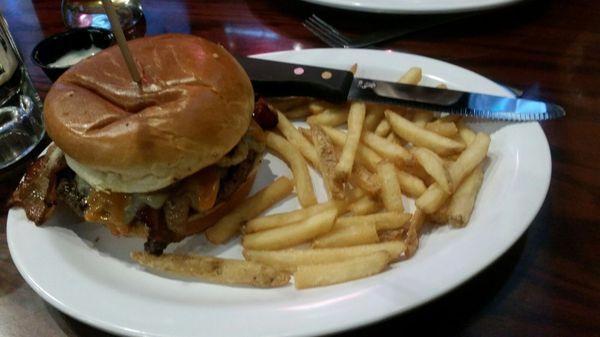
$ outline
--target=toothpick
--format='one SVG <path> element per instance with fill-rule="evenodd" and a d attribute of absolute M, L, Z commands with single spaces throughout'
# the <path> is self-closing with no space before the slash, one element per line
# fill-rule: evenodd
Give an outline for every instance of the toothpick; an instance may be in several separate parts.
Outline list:
<path fill-rule="evenodd" d="M 102 3 L 111 25 L 123 57 L 133 80 L 137 83 L 140 88 L 142 88 L 141 77 L 135 64 L 128 46 L 121 26 L 116 12 L 111 0 L 102 0 Z"/>

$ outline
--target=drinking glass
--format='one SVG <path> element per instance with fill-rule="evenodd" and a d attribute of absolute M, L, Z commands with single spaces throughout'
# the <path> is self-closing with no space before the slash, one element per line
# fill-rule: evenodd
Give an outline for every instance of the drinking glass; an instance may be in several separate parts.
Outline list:
<path fill-rule="evenodd" d="M 94 27 L 107 29 L 111 28 L 110 23 L 102 5 L 102 1 L 98 0 L 62 0 L 61 10 L 64 22 L 66 26 L 71 28 L 86 27 Z M 127 30 L 133 27 L 142 19 L 143 15 L 142 5 L 140 0 L 112 0 L 112 3 L 118 15 L 123 30 Z"/>
<path fill-rule="evenodd" d="M 0 12 L 0 174 L 31 152 L 42 139 L 44 134 L 41 99 L 34 88 L 22 58 L 15 44 L 4 16 Z"/>

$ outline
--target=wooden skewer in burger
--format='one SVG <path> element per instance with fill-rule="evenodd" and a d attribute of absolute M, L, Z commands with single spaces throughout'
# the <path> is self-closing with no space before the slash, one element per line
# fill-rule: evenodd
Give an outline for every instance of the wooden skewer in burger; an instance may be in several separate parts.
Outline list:
<path fill-rule="evenodd" d="M 102 3 L 110 23 L 118 45 L 129 72 L 134 82 L 142 89 L 142 80 L 129 49 L 121 26 L 119 20 L 117 13 L 112 4 L 112 0 L 102 0 Z"/>
<path fill-rule="evenodd" d="M 243 200 L 249 192 L 265 148 L 263 131 L 251 116 L 269 113 L 264 104 L 255 104 L 253 90 L 248 76 L 234 58 L 221 46 L 192 35 L 169 34 L 129 41 L 127 45 L 137 61 L 128 67 L 116 45 L 73 66 L 54 83 L 45 100 L 44 115 L 47 132 L 54 142 L 44 155 L 30 166 L 22 182 L 11 198 L 10 204 L 24 208 L 28 218 L 40 226 L 49 218 L 58 202 L 63 202 L 86 220 L 106 225 L 116 235 L 147 237 L 144 250 L 159 255 L 168 244 L 205 230 Z M 131 80 L 127 70 L 138 64 L 144 80 L 137 83 Z"/>

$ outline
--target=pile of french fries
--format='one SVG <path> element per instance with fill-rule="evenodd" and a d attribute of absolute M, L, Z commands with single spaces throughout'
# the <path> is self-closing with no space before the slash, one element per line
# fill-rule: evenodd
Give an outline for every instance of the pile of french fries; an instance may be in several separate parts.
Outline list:
<path fill-rule="evenodd" d="M 295 287 L 299 289 L 335 284 L 369 276 L 383 271 L 392 263 L 415 255 L 424 224 L 450 224 L 455 227 L 463 227 L 468 223 L 483 179 L 483 165 L 490 143 L 489 135 L 472 131 L 456 116 L 443 116 L 427 111 L 354 102 L 337 104 L 306 98 L 289 97 L 270 100 L 270 106 L 277 111 L 279 119 L 277 131 L 267 131 L 267 148 L 289 165 L 294 178 L 279 177 L 205 232 L 208 240 L 215 244 L 223 244 L 240 234 L 245 260 L 231 260 L 205 256 L 165 254 L 159 258 L 138 251 L 131 256 L 144 266 L 161 271 L 217 283 L 272 287 L 288 284 L 293 274 Z M 302 208 L 291 212 L 261 216 L 264 211 L 295 192 Z M 318 204 L 309 172 L 309 164 L 321 174 L 328 194 L 328 201 Z M 403 83 L 418 84 L 421 80 L 421 68 L 412 68 L 398 80 Z M 296 127 L 289 119 L 306 120 L 309 127 Z M 415 211 L 406 213 L 409 198 L 414 199 Z"/>

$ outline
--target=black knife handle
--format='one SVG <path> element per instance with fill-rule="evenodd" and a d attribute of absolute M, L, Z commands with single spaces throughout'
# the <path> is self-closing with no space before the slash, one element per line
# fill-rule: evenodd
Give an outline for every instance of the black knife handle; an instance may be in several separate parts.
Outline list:
<path fill-rule="evenodd" d="M 238 61 L 249 75 L 256 93 L 262 96 L 307 96 L 327 99 L 330 100 L 346 100 L 353 78 L 353 74 L 347 71 L 272 61 L 243 57 L 237 57 Z"/>

